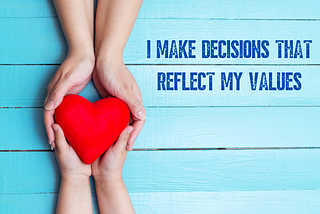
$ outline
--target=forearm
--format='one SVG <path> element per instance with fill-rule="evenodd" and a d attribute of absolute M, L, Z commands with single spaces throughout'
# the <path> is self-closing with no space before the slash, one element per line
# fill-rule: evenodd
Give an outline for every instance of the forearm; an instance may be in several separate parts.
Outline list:
<path fill-rule="evenodd" d="M 142 2 L 142 0 L 99 0 L 98 2 L 96 18 L 96 26 L 95 45 L 95 49 L 96 57 L 102 57 L 104 61 L 107 60 L 120 59 L 122 60 L 123 51 L 131 32 L 139 12 Z"/>
<path fill-rule="evenodd" d="M 129 195 L 125 185 L 122 179 L 113 182 L 112 181 L 106 182 L 95 182 L 100 213 L 103 214 L 134 214 L 135 212 Z"/>
<path fill-rule="evenodd" d="M 90 185 L 89 179 L 66 179 L 62 178 L 60 186 L 58 201 L 56 213 L 59 214 L 88 214 L 93 213 L 91 196 Z"/>
<path fill-rule="evenodd" d="M 75 51 L 79 53 L 83 53 L 87 54 L 89 52 L 93 54 L 93 0 L 53 0 L 62 28 L 68 44 L 69 50 L 69 54 L 71 51 Z"/>

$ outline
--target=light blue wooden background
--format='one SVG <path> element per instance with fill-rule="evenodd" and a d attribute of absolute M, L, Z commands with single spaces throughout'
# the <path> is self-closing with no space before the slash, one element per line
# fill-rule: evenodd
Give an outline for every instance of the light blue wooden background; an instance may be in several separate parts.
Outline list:
<path fill-rule="evenodd" d="M 145 0 L 125 51 L 125 61 L 141 88 L 148 117 L 146 124 L 134 147 L 134 151 L 129 153 L 124 169 L 124 179 L 137 213 L 246 213 L 320 213 L 320 92 L 319 87 L 320 73 L 320 1 L 316 0 L 216 0 L 212 1 L 198 0 Z M 49 149 L 42 119 L 43 105 L 47 83 L 65 57 L 67 47 L 51 0 L 1 0 L 0 5 L 0 202 L 0 213 L 54 213 L 59 185 L 59 171 L 53 152 Z M 309 39 L 313 41 L 310 59 L 278 59 L 274 53 L 267 59 L 166 59 L 146 58 L 146 39 L 154 41 L 158 39 L 246 39 L 264 39 L 272 42 L 276 39 Z M 242 91 L 188 92 L 169 92 L 157 91 L 156 74 L 161 71 L 214 71 L 218 73 L 225 71 L 259 72 L 284 71 L 301 72 L 303 87 L 300 91 L 263 92 L 255 93 L 244 86 Z M 91 82 L 81 94 L 93 102 L 99 98 Z M 94 210 L 98 214 L 95 194 L 93 189 Z M 274 46 L 270 47 L 270 52 L 275 53 Z"/>

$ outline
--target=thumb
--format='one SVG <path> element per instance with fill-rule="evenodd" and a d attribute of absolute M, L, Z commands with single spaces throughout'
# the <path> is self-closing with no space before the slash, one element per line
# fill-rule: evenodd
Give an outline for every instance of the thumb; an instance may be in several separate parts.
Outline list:
<path fill-rule="evenodd" d="M 60 153 L 64 151 L 68 148 L 68 143 L 66 141 L 63 131 L 59 125 L 57 124 L 53 124 L 52 127 L 54 131 L 55 136 L 55 140 L 56 150 Z"/>
<path fill-rule="evenodd" d="M 117 151 L 121 152 L 122 150 L 126 150 L 127 143 L 129 139 L 130 135 L 132 132 L 134 128 L 131 126 L 126 127 L 124 130 L 123 130 L 115 144 L 114 143 L 113 148 Z"/>
<path fill-rule="evenodd" d="M 49 99 L 48 98 L 47 102 L 45 106 L 45 109 L 50 111 L 55 109 L 59 106 L 62 101 L 64 97 L 67 93 L 69 89 L 69 85 L 64 81 L 59 81 L 56 85 L 51 92 Z"/>

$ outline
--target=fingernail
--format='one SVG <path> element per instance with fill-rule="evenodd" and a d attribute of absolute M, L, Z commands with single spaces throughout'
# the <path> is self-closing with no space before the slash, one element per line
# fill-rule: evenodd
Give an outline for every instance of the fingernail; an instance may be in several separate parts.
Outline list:
<path fill-rule="evenodd" d="M 45 107 L 46 110 L 51 110 L 53 108 L 54 104 L 54 102 L 53 101 L 49 101 Z"/>
<path fill-rule="evenodd" d="M 52 144 L 49 140 L 49 144 L 51 147 Z"/>
<path fill-rule="evenodd" d="M 54 150 L 52 147 L 52 145 L 50 145 L 52 151 L 53 150 Z"/>
<path fill-rule="evenodd" d="M 57 127 L 55 126 L 51 127 L 55 130 L 53 131 L 57 131 Z"/>
<path fill-rule="evenodd" d="M 143 111 L 142 109 L 141 111 L 136 114 L 136 117 L 142 120 L 146 118 L 141 118 Z"/>
<path fill-rule="evenodd" d="M 132 150 L 131 146 L 129 149 L 126 150 L 129 152 L 133 151 Z M 128 148 L 128 145 L 127 146 Z"/>

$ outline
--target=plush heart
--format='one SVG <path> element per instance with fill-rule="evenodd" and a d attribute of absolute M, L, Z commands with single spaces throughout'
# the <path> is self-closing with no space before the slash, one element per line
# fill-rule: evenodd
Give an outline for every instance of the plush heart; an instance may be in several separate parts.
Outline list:
<path fill-rule="evenodd" d="M 66 138 L 82 161 L 87 164 L 91 164 L 109 148 L 117 139 L 120 134 L 128 124 L 130 117 L 130 113 L 128 108 L 124 102 L 116 98 L 105 98 L 93 103 L 78 95 L 66 95 L 55 112 L 55 120 L 61 127 L 64 132 Z"/>

